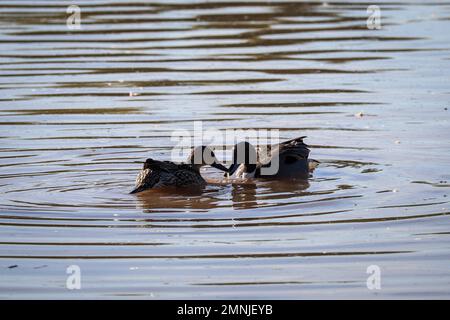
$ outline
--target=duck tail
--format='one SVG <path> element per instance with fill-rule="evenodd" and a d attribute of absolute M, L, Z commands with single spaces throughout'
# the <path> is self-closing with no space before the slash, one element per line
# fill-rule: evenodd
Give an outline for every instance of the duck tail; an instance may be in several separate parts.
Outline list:
<path fill-rule="evenodd" d="M 284 142 L 280 145 L 280 149 L 281 149 L 285 152 L 302 159 L 308 159 L 309 154 L 310 150 L 308 145 L 304 143 L 303 139 L 307 137 L 306 136 L 302 136 L 302 137 L 295 138 Z"/>
<path fill-rule="evenodd" d="M 320 162 L 320 161 L 313 159 L 308 159 L 308 163 L 309 171 L 312 172 L 319 166 Z"/>

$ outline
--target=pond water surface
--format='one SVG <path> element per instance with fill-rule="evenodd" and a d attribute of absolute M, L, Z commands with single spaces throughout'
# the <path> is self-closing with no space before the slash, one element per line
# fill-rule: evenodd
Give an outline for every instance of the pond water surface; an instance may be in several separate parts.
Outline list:
<path fill-rule="evenodd" d="M 350 1 L 268 2 L 164 1 L 75 1 L 81 10 L 81 30 L 68 30 L 66 8 L 74 1 L 4 1 L 0 4 L 0 298 L 136 298 L 151 299 L 228 298 L 283 299 L 334 298 L 450 298 L 450 110 L 450 1 L 376 1 L 381 10 L 381 30 L 366 28 L 368 2 Z M 305 135 L 313 158 L 322 162 L 308 182 L 259 182 L 247 185 L 209 185 L 201 194 L 152 192 L 139 195 L 128 194 L 144 158 L 169 159 L 174 142 L 170 138 L 175 129 L 193 130 L 194 121 L 201 121 L 204 129 L 278 129 L 282 140 Z M 66 289 L 67 266 L 78 265 L 81 271 L 81 290 Z M 368 267 L 375 265 L 381 272 L 381 289 L 369 290 L 366 284 Z M 203 174 L 212 179 L 221 175 L 209 168 Z"/>

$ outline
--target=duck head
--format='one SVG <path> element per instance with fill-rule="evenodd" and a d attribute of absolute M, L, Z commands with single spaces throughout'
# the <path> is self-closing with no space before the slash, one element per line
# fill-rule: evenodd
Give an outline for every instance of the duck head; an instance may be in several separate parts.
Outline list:
<path fill-rule="evenodd" d="M 250 143 L 246 141 L 238 143 L 234 146 L 233 153 L 233 161 L 227 172 L 229 175 L 233 175 L 240 166 L 243 165 L 243 170 L 242 174 L 247 175 L 254 175 L 256 169 L 257 159 L 257 153 L 255 147 Z"/>
<path fill-rule="evenodd" d="M 136 193 L 152 188 L 158 180 L 158 178 L 156 175 L 152 174 L 151 166 L 153 162 L 153 159 L 147 159 L 144 163 L 143 167 L 136 178 L 135 184 L 135 188 L 129 193 L 132 194 Z"/>
<path fill-rule="evenodd" d="M 198 169 L 203 166 L 209 165 L 222 171 L 226 172 L 229 170 L 219 162 L 211 148 L 204 146 L 198 146 L 193 149 L 188 159 L 188 163 L 192 165 Z"/>

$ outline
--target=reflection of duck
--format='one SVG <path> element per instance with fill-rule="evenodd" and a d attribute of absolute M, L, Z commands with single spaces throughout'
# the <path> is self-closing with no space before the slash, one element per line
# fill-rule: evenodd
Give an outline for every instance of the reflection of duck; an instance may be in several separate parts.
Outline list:
<path fill-rule="evenodd" d="M 281 199 L 290 198 L 294 195 L 303 195 L 307 194 L 306 190 L 310 187 L 309 180 L 300 178 L 298 179 L 293 178 L 288 180 L 287 179 L 279 180 L 271 179 L 259 180 L 257 185 L 260 190 L 258 193 L 260 195 L 260 199 L 275 199 L 273 198 Z"/>
<path fill-rule="evenodd" d="M 287 199 L 301 195 L 307 194 L 306 190 L 310 187 L 309 183 L 307 179 L 297 179 L 293 178 L 288 180 L 284 179 L 280 180 L 270 179 L 257 180 L 251 179 L 236 181 L 232 185 L 232 206 L 236 209 L 248 209 L 261 207 L 265 207 L 275 200 L 276 206 L 287 205 L 284 201 L 277 202 L 283 199 Z"/>
<path fill-rule="evenodd" d="M 308 180 L 300 179 L 281 180 L 267 179 L 260 180 L 252 179 L 244 180 L 240 179 L 235 181 L 230 185 L 230 182 L 216 183 L 208 181 L 207 185 L 202 187 L 180 188 L 173 187 L 154 189 L 150 192 L 143 192 L 136 194 L 136 199 L 140 208 L 147 213 L 175 212 L 192 213 L 197 212 L 210 211 L 216 209 L 223 210 L 229 208 L 236 210 L 271 207 L 288 205 L 296 201 L 297 197 L 310 194 L 306 191 L 309 186 Z M 231 198 L 224 195 L 229 193 L 231 189 Z"/>
<path fill-rule="evenodd" d="M 266 155 L 257 152 L 253 145 L 247 142 L 242 142 L 235 145 L 233 152 L 233 162 L 227 172 L 235 178 L 291 178 L 293 177 L 308 178 L 309 174 L 317 166 L 319 162 L 308 158 L 310 151 L 307 146 L 303 141 L 304 137 L 299 137 L 271 146 L 266 146 Z"/>
<path fill-rule="evenodd" d="M 200 174 L 200 168 L 205 165 L 210 165 L 223 171 L 227 171 L 227 168 L 218 162 L 214 152 L 209 148 L 205 146 L 200 146 L 195 148 L 194 148 L 186 163 L 179 164 L 167 161 L 160 161 L 152 159 L 147 159 L 144 164 L 143 168 L 138 175 L 136 179 L 136 184 L 134 190 L 130 193 L 137 193 L 149 189 L 165 187 L 181 187 L 202 186 L 206 185 L 206 182 Z"/>
<path fill-rule="evenodd" d="M 243 209 L 254 208 L 258 206 L 258 204 L 256 196 L 257 188 L 256 184 L 250 183 L 242 184 L 233 184 L 231 193 L 232 195 L 232 204 L 233 208 L 239 209 Z"/>
<path fill-rule="evenodd" d="M 182 211 L 183 213 L 190 212 L 195 212 L 208 211 L 216 208 L 220 206 L 220 192 L 218 192 L 217 187 L 201 186 L 197 187 L 185 188 L 177 188 L 173 187 L 153 189 L 151 192 L 143 192 L 136 194 L 136 198 L 140 207 L 143 211 L 148 213 L 153 212 L 171 212 Z"/>

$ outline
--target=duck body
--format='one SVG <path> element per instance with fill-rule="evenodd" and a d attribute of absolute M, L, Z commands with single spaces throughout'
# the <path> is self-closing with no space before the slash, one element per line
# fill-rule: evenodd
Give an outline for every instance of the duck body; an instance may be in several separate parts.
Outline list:
<path fill-rule="evenodd" d="M 194 148 L 186 163 L 176 163 L 169 161 L 163 161 L 155 160 L 150 158 L 146 160 L 136 179 L 135 188 L 129 193 L 137 193 L 149 189 L 165 187 L 202 187 L 206 185 L 206 182 L 200 173 L 200 168 L 205 165 L 209 165 L 223 171 L 227 171 L 228 169 L 218 162 L 213 151 L 209 147 L 202 146 Z"/>
<path fill-rule="evenodd" d="M 267 150 L 268 154 L 265 158 L 261 156 L 261 163 L 255 173 L 255 177 L 260 178 L 266 177 L 271 178 L 307 177 L 309 176 L 309 171 L 308 158 L 310 151 L 307 145 L 302 140 L 307 137 L 304 136 L 292 139 L 273 146 L 267 146 Z M 264 175 L 264 168 L 272 166 L 273 162 L 278 160 L 278 171 L 272 175 Z"/>
<path fill-rule="evenodd" d="M 308 178 L 310 173 L 317 166 L 319 162 L 308 158 L 310 151 L 308 147 L 303 141 L 304 137 L 299 137 L 281 143 L 276 145 L 271 145 L 265 146 L 265 154 L 257 153 L 252 145 L 247 142 L 242 142 L 236 145 L 233 157 L 233 163 L 229 169 L 229 174 L 234 178 L 243 178 L 241 179 L 254 178 L 278 179 L 285 178 Z M 238 161 L 237 154 L 239 147 L 250 155 L 244 157 L 245 161 Z M 254 153 L 257 154 L 258 161 L 249 161 Z"/>
<path fill-rule="evenodd" d="M 198 167 L 190 164 L 179 164 L 168 161 L 160 161 L 152 159 L 147 159 L 143 168 L 139 173 L 136 179 L 136 188 L 130 193 L 135 193 L 149 189 L 165 187 L 184 187 L 195 186 L 202 187 L 207 184 L 201 175 Z"/>

